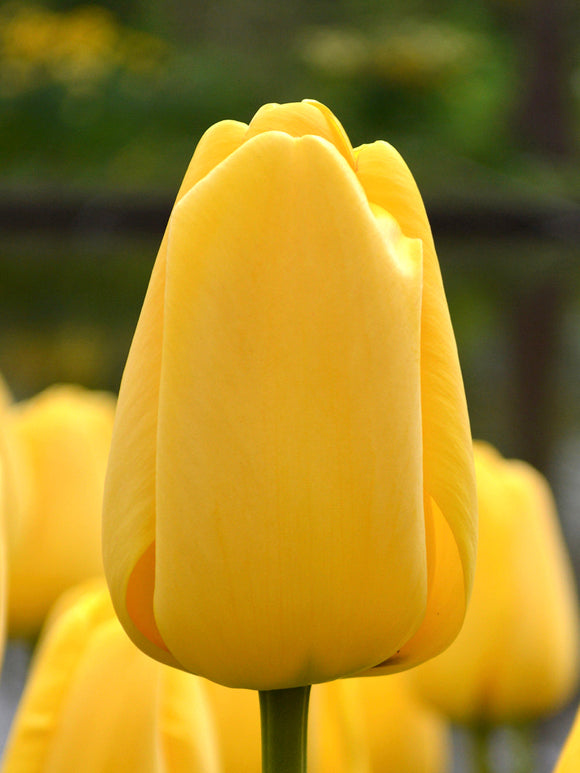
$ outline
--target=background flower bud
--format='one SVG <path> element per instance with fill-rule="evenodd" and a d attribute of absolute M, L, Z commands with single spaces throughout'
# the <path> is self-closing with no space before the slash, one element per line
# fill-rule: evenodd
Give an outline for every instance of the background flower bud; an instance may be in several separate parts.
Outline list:
<path fill-rule="evenodd" d="M 471 723 L 500 723 L 526 720 L 560 708 L 571 696 L 578 682 L 580 636 L 577 594 L 552 495 L 543 476 L 524 462 L 504 459 L 488 444 L 474 443 L 479 505 L 479 545 L 473 594 L 463 628 L 453 645 L 443 654 L 413 671 L 411 676 L 418 690 L 455 721 Z"/>
<path fill-rule="evenodd" d="M 64 385 L 52 387 L 29 400 L 9 406 L 6 417 L 8 437 L 11 452 L 10 479 L 11 492 L 6 512 L 8 539 L 9 591 L 8 625 L 11 636 L 30 636 L 38 632 L 49 609 L 61 593 L 74 584 L 102 573 L 101 542 L 100 535 L 103 486 L 114 416 L 115 401 L 112 395 Z"/>
<path fill-rule="evenodd" d="M 87 773 L 116 773 L 120 771 L 138 771 L 144 773 L 218 773 L 219 767 L 211 718 L 201 681 L 157 663 L 145 656 L 131 643 L 117 621 L 106 589 L 99 581 L 69 591 L 58 603 L 43 634 L 11 732 L 1 766 L 2 773 L 69 773 L 75 769 Z"/>

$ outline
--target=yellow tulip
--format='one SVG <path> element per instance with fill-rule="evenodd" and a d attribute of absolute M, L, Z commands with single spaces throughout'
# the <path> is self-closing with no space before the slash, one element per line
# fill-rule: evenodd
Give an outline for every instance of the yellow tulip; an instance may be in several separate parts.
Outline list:
<path fill-rule="evenodd" d="M 308 772 L 313 773 L 371 773 L 364 729 L 360 720 L 361 705 L 355 682 L 351 680 L 339 680 L 334 682 L 317 685 L 311 694 L 308 724 L 308 734 L 311 740 L 308 751 Z M 261 773 L 261 741 L 260 712 L 258 696 L 255 690 L 233 689 L 204 680 L 211 710 L 216 722 L 216 731 L 223 770 L 239 773 Z"/>
<path fill-rule="evenodd" d="M 306 685 L 376 668 L 377 673 L 404 669 L 437 654 L 455 638 L 464 618 L 475 558 L 475 497 L 471 440 L 457 352 L 427 217 L 413 177 L 396 151 L 383 141 L 353 149 L 338 120 L 318 102 L 263 106 L 248 125 L 228 120 L 214 125 L 201 139 L 182 184 L 155 264 L 122 381 L 106 485 L 104 509 L 104 561 L 113 602 L 123 626 L 137 645 L 154 658 L 228 686 L 267 690 Z"/>
<path fill-rule="evenodd" d="M 578 602 L 570 565 L 560 530 L 554 502 L 546 480 L 525 462 L 504 459 L 487 444 L 475 443 L 475 459 L 479 506 L 479 545 L 473 594 L 463 628 L 456 640 L 446 652 L 415 670 L 411 675 L 419 691 L 455 721 L 471 723 L 496 723 L 526 720 L 559 708 L 571 697 L 578 680 L 579 625 Z"/>
<path fill-rule="evenodd" d="M 370 758 L 370 773 L 384 773 L 389 770 L 401 773 L 443 773 L 451 768 L 451 740 L 449 728 L 445 719 L 417 697 L 409 682 L 408 673 L 370 679 L 347 680 L 356 683 L 359 694 L 360 711 Z"/>
<path fill-rule="evenodd" d="M 0 769 L 4 773 L 118 773 L 125 770 L 143 773 L 220 773 L 213 726 L 201 680 L 161 665 L 141 653 L 127 637 L 115 616 L 105 584 L 96 582 L 66 593 L 51 616 L 34 659 L 31 673 L 16 715 Z"/>
<path fill-rule="evenodd" d="M 7 511 L 9 583 L 9 604 L 8 617 L 9 633 L 15 637 L 37 634 L 50 607 L 62 592 L 73 585 L 91 577 L 103 574 L 101 551 L 101 522 L 102 494 L 113 423 L 115 402 L 111 395 L 93 392 L 72 386 L 55 386 L 27 401 L 11 406 L 6 413 L 7 429 L 12 450 L 11 471 L 13 476 Z"/>
<path fill-rule="evenodd" d="M 9 404 L 9 394 L 0 374 L 0 664 L 2 663 L 4 652 L 6 633 L 6 609 L 7 581 L 6 552 L 6 515 L 8 500 L 7 450 L 5 419 L 6 411 Z"/>
<path fill-rule="evenodd" d="M 580 768 L 580 709 L 576 715 L 575 719 L 553 773 L 577 773 Z"/>

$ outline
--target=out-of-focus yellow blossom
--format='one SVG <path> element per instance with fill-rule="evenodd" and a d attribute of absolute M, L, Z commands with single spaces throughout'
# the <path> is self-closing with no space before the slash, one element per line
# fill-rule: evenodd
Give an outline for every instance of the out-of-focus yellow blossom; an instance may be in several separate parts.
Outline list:
<path fill-rule="evenodd" d="M 553 772 L 554 773 L 577 773 L 580 769 L 580 709 L 576 715 L 575 719 L 566 741 Z"/>
<path fill-rule="evenodd" d="M 43 634 L 11 732 L 0 769 L 4 773 L 116 773 L 134 771 L 140 773 L 220 773 L 213 726 L 201 680 L 161 665 L 141 653 L 129 640 L 116 619 L 104 582 L 95 582 L 68 592 L 58 603 Z"/>
<path fill-rule="evenodd" d="M 369 41 L 363 34 L 354 30 L 325 28 L 314 29 L 307 32 L 301 44 L 301 55 L 309 65 L 327 74 L 342 77 L 355 74 L 366 68 L 369 60 Z"/>
<path fill-rule="evenodd" d="M 353 149 L 338 119 L 323 104 L 309 102 L 263 106 L 248 125 L 226 120 L 211 127 L 200 141 L 182 185 L 155 265 L 123 377 L 107 478 L 103 519 L 105 567 L 116 612 L 133 641 L 154 658 L 228 686 L 267 690 L 302 686 L 373 669 L 373 674 L 402 670 L 434 656 L 452 642 L 463 622 L 475 562 L 476 506 L 471 437 L 455 342 L 428 220 L 413 177 L 397 152 L 383 141 Z"/>
<path fill-rule="evenodd" d="M 370 35 L 366 35 L 357 30 L 324 28 L 311 30 L 306 33 L 301 44 L 301 55 L 308 64 L 326 74 L 336 76 L 363 75 L 377 77 L 388 84 L 410 88 L 425 88 L 446 80 L 449 75 L 464 71 L 472 65 L 474 52 L 482 50 L 482 40 L 460 28 L 441 22 L 424 22 L 391 29 L 383 29 Z"/>
<path fill-rule="evenodd" d="M 308 726 L 308 772 L 313 773 L 371 773 L 364 729 L 361 722 L 361 708 L 359 695 L 353 680 L 340 680 L 333 682 L 316 685 L 311 692 Z M 261 744 L 260 711 L 258 695 L 255 690 L 233 689 L 204 680 L 216 726 L 217 735 L 223 769 L 240 773 L 261 773 Z"/>
<path fill-rule="evenodd" d="M 444 773 L 450 769 L 451 759 L 451 744 L 450 731 L 446 719 L 418 698 L 410 683 L 408 672 L 369 679 L 346 680 L 356 682 L 359 709 L 370 760 L 370 773 L 384 773 L 389 770 L 398 773 Z"/>
<path fill-rule="evenodd" d="M 49 609 L 61 593 L 71 586 L 93 576 L 102 575 L 101 542 L 100 538 L 103 486 L 114 417 L 115 401 L 111 394 L 86 390 L 80 387 L 63 385 L 50 388 L 29 400 L 9 406 L 6 414 L 11 480 L 6 514 L 8 539 L 9 597 L 8 623 L 10 636 L 31 636 L 38 632 Z"/>
<path fill-rule="evenodd" d="M 504 459 L 486 443 L 474 443 L 479 506 L 479 545 L 473 594 L 463 628 L 453 645 L 443 654 L 413 671 L 411 677 L 419 691 L 455 721 L 469 723 L 497 723 L 526 720 L 560 708 L 571 696 L 578 682 L 579 658 L 579 626 L 578 601 L 570 564 L 560 530 L 554 502 L 546 480 L 525 462 Z"/>
<path fill-rule="evenodd" d="M 6 435 L 6 413 L 11 400 L 10 392 L 1 374 L 0 375 L 0 666 L 3 659 L 6 634 L 7 581 L 6 554 L 6 512 L 8 501 L 8 477 L 7 472 L 8 460 L 8 445 Z"/>
<path fill-rule="evenodd" d="M 443 80 L 450 74 L 463 70 L 472 64 L 474 54 L 481 46 L 481 41 L 471 34 L 452 25 L 439 22 L 424 23 L 402 28 L 384 35 L 372 50 L 369 69 L 389 82 L 407 87 L 424 87 Z"/>
<path fill-rule="evenodd" d="M 5 7 L 0 14 L 0 85 L 10 92 L 21 92 L 50 81 L 63 84 L 73 91 L 89 91 L 119 68 L 136 72 L 151 71 L 160 65 L 165 51 L 164 42 L 150 34 L 122 27 L 108 9 L 95 5 L 80 6 L 61 13 L 31 4 L 12 3 Z"/>

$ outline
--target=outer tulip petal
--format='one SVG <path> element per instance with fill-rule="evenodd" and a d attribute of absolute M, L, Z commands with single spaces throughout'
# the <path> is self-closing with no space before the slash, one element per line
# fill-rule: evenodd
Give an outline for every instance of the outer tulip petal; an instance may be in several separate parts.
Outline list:
<path fill-rule="evenodd" d="M 153 593 L 155 578 L 155 446 L 162 340 L 167 234 L 165 234 L 155 263 L 137 328 L 126 365 L 120 390 L 115 426 L 116 443 L 112 449 L 106 484 L 103 523 L 104 560 L 115 610 L 129 635 L 138 646 L 153 657 L 170 665 L 178 665 L 167 651 L 156 625 L 153 613 Z M 232 153 L 242 142 L 247 128 L 246 124 L 233 121 L 223 121 L 211 127 L 200 140 L 176 198 L 176 203 L 210 171 Z M 141 369 L 142 362 L 147 362 L 147 372 Z"/>
<path fill-rule="evenodd" d="M 143 651 L 164 663 L 175 666 L 175 661 L 167 651 L 157 629 L 153 614 L 155 530 L 155 459 L 157 416 L 163 321 L 163 300 L 165 281 L 166 238 L 164 240 L 155 264 L 135 335 L 131 346 L 122 381 L 117 408 L 114 431 L 115 441 L 111 448 L 104 495 L 103 528 L 103 555 L 110 592 L 117 615 L 131 638 Z"/>
<path fill-rule="evenodd" d="M 229 120 L 224 120 L 214 125 L 207 130 L 200 139 L 176 197 L 177 202 L 201 179 L 239 147 L 245 140 L 248 128 L 245 123 Z"/>
<path fill-rule="evenodd" d="M 369 667 L 394 653 L 413 634 L 423 617 L 426 589 L 419 396 L 420 243 L 401 237 L 386 239 L 390 217 L 375 219 L 348 165 L 332 145 L 312 135 L 296 140 L 276 131 L 250 140 L 196 186 L 173 211 L 169 234 L 157 454 L 157 497 L 167 515 L 157 522 L 155 617 L 165 645 L 186 669 L 225 684 L 263 689 L 322 681 Z"/>
<path fill-rule="evenodd" d="M 464 618 L 475 566 L 476 540 L 475 520 L 477 511 L 470 430 L 458 357 L 430 227 L 416 183 L 400 155 L 384 141 L 356 148 L 357 175 L 370 202 L 379 205 L 393 216 L 407 237 L 422 239 L 424 256 L 423 295 L 421 326 L 421 396 L 426 524 L 430 545 L 427 550 L 429 569 L 429 586 L 428 607 L 422 627 L 393 660 L 380 667 L 383 672 L 410 667 L 443 650 L 456 637 Z"/>

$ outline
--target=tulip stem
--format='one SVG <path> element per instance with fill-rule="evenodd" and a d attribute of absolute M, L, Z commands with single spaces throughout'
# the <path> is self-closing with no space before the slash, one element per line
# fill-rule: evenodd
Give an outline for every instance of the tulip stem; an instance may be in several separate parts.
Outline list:
<path fill-rule="evenodd" d="M 513 728 L 512 743 L 514 750 L 513 756 L 515 760 L 514 773 L 532 773 L 535 768 L 535 763 L 534 748 L 532 734 L 532 727 L 528 724 L 522 724 Z"/>
<path fill-rule="evenodd" d="M 490 749 L 491 731 L 489 725 L 478 725 L 473 727 L 471 732 L 473 743 L 473 753 L 474 773 L 492 773 L 492 766 L 490 756 Z"/>
<path fill-rule="evenodd" d="M 260 700 L 262 744 L 262 773 L 306 773 L 307 728 L 310 685 L 302 687 L 263 691 L 259 692 Z"/>

